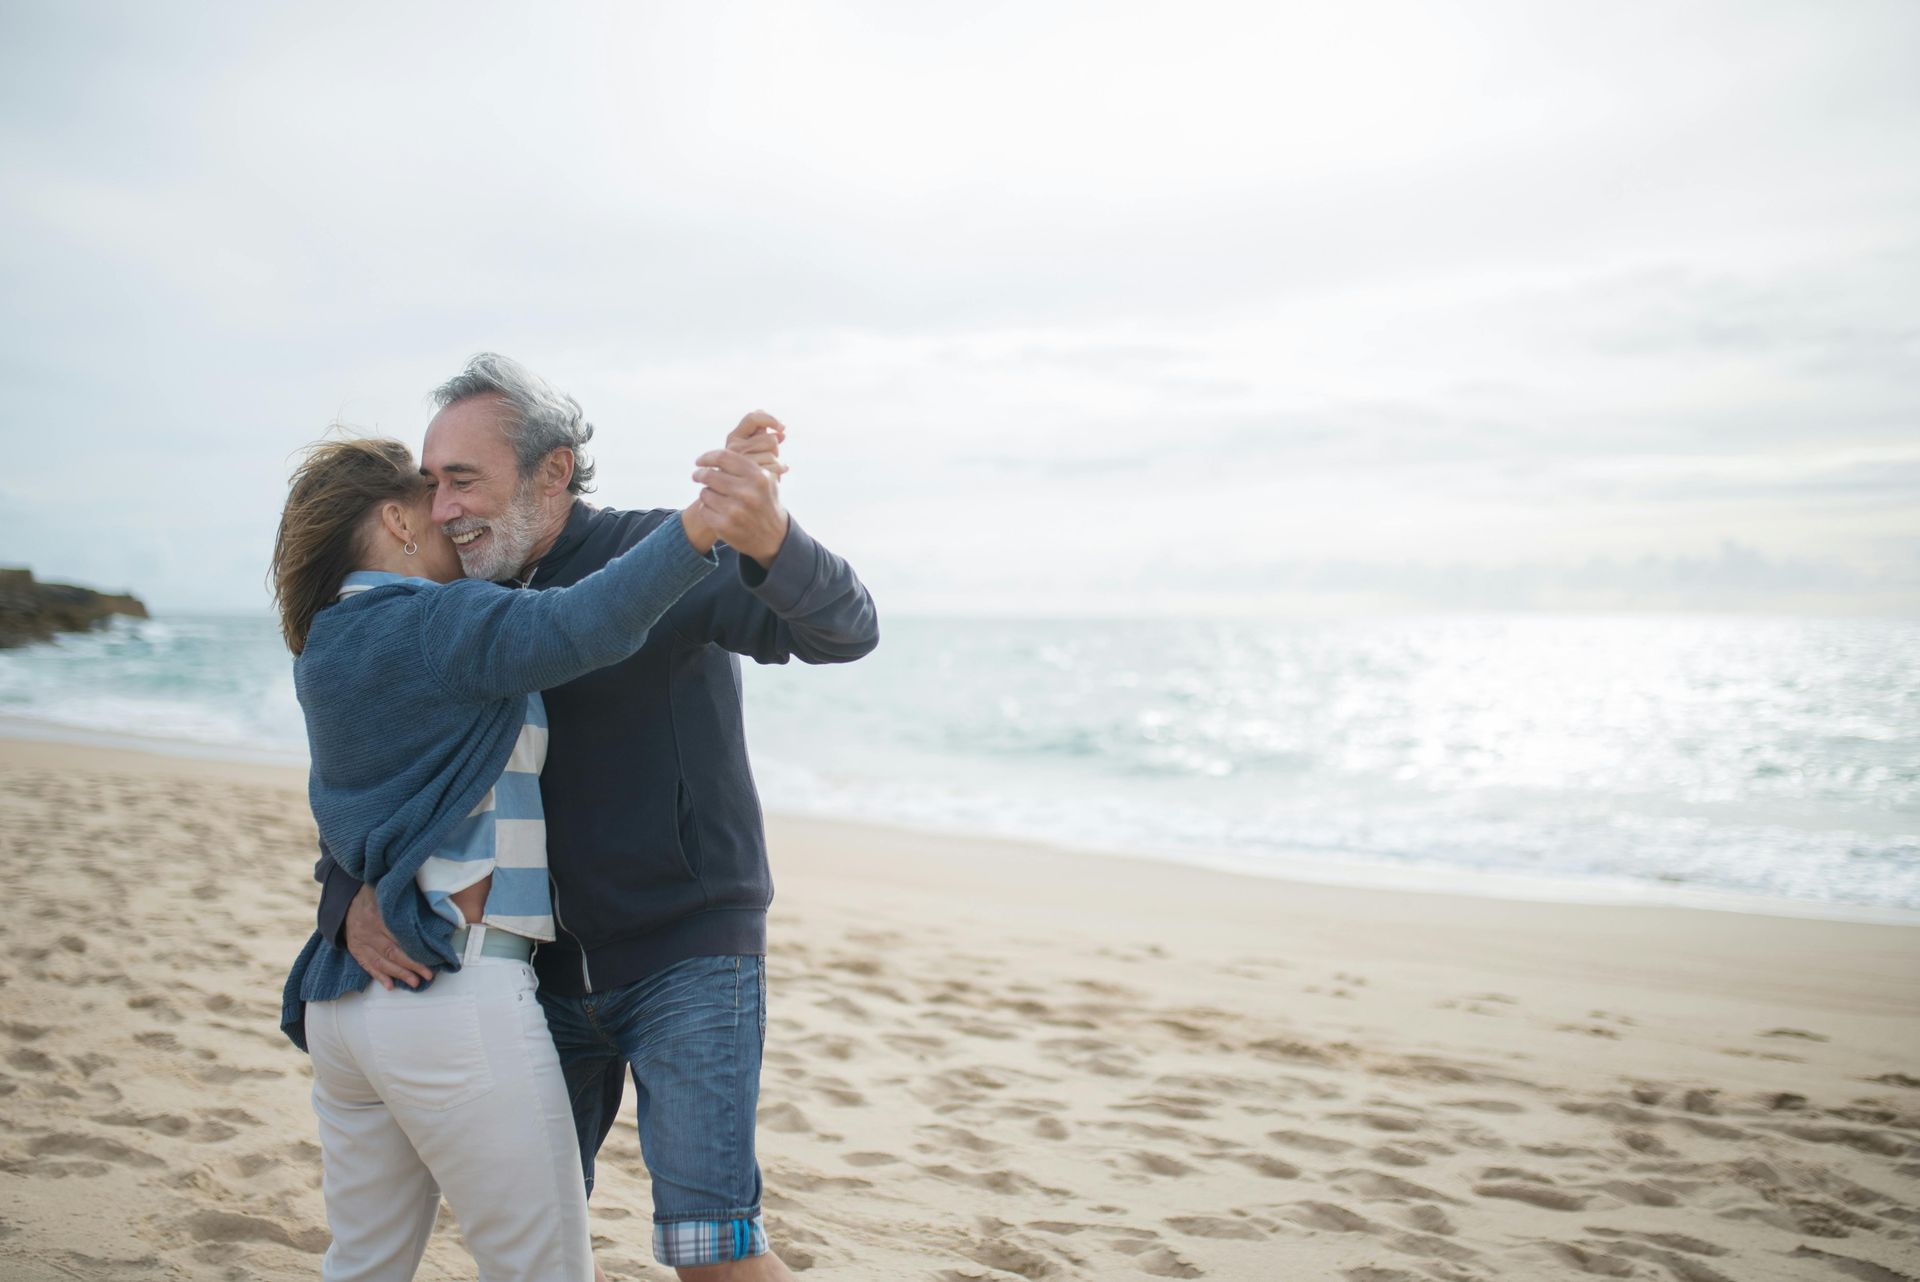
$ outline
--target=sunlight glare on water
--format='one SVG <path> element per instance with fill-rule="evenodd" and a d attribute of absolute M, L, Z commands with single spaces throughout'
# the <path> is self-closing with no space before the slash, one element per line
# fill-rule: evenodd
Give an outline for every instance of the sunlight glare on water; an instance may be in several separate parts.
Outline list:
<path fill-rule="evenodd" d="M 1692 887 L 1828 902 L 1920 908 L 1920 624 L 1883 620 L 1509 617 L 1330 622 L 886 620 L 877 652 L 846 667 L 745 667 L 755 772 L 770 808 L 1032 838 L 1263 872 L 1360 868 L 1479 871 L 1594 883 Z M 53 645 L 0 653 L 0 714 L 114 734 L 174 737 L 286 760 L 304 746 L 286 651 L 266 618 L 180 618 L 115 626 Z"/>

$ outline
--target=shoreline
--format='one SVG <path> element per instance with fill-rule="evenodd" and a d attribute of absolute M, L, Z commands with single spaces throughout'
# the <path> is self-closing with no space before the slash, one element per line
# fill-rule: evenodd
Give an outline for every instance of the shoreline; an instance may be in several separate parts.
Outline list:
<path fill-rule="evenodd" d="M 1336 861 L 1301 858 L 1280 860 L 1272 870 L 1248 867 L 1245 861 L 1228 857 L 1185 859 L 1159 852 L 1076 844 L 1020 836 L 919 825 L 864 816 L 768 808 L 768 824 L 784 821 L 814 822 L 880 830 L 908 840 L 947 840 L 1026 846 L 1108 861 L 1141 862 L 1172 870 L 1202 871 L 1256 882 L 1392 893 L 1420 894 L 1544 905 L 1580 905 L 1623 908 L 1667 908 L 1773 917 L 1920 927 L 1920 909 L 1766 896 L 1680 884 L 1661 885 L 1617 879 L 1541 876 L 1362 859 Z M 182 739 L 111 732 L 0 714 L 0 743 L 50 744 L 171 760 L 199 761 L 253 771 L 290 773 L 304 791 L 306 760 L 296 755 Z"/>

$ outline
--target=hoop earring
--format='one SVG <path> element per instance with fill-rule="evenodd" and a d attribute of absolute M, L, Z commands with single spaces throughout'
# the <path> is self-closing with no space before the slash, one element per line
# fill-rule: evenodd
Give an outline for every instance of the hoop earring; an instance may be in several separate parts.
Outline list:
<path fill-rule="evenodd" d="M 416 555 L 417 549 L 417 544 L 410 540 L 403 547 L 403 553 L 408 556 Z"/>

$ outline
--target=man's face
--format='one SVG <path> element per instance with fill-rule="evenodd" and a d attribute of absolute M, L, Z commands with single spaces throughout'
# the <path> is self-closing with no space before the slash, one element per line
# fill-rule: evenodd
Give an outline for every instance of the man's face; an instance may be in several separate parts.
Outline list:
<path fill-rule="evenodd" d="M 538 538 L 541 506 L 530 479 L 522 484 L 516 455 L 506 435 L 507 409 L 497 397 L 479 396 L 457 402 L 440 411 L 429 424 L 422 449 L 422 472 L 435 484 L 431 517 L 452 540 L 467 576 L 492 580 L 504 578 L 519 571 Z"/>

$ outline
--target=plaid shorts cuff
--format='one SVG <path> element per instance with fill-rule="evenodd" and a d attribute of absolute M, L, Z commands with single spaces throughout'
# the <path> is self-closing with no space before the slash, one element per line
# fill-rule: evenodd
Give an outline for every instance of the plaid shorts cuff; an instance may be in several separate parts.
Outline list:
<path fill-rule="evenodd" d="M 747 1218 L 655 1223 L 652 1250 L 658 1263 L 673 1268 L 697 1267 L 753 1257 L 767 1253 L 769 1245 L 761 1214 Z"/>

